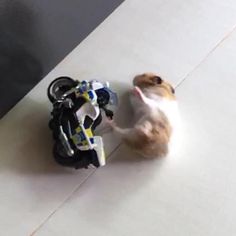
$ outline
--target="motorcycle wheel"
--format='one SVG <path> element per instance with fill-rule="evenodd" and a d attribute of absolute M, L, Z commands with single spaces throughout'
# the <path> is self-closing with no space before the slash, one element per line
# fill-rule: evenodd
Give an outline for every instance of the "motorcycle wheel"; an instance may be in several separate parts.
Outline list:
<path fill-rule="evenodd" d="M 61 165 L 67 167 L 72 167 L 76 169 L 84 168 L 88 168 L 89 164 L 93 164 L 95 167 L 99 167 L 99 164 L 96 151 L 95 150 L 91 150 L 83 151 L 77 150 L 77 152 L 71 157 L 67 156 L 64 152 L 61 143 L 57 142 L 56 142 L 54 146 L 53 151 L 54 157 L 56 162 Z"/>
<path fill-rule="evenodd" d="M 51 82 L 49 86 L 47 91 L 47 95 L 52 104 L 53 103 L 57 100 L 60 99 L 63 94 L 69 90 L 77 85 L 77 82 L 70 78 L 70 77 L 69 77 L 64 76 L 60 77 Z"/>

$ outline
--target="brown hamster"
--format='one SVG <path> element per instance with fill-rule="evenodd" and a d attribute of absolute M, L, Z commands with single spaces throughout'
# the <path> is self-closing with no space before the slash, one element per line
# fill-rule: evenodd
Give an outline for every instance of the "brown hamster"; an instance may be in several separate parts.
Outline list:
<path fill-rule="evenodd" d="M 124 142 L 135 151 L 145 157 L 162 157 L 167 155 L 169 149 L 169 145 L 175 124 L 178 119 L 178 108 L 175 95 L 175 91 L 171 84 L 164 80 L 160 77 L 152 73 L 146 73 L 141 75 L 137 75 L 133 80 L 134 89 L 131 91 L 130 98 L 136 120 L 134 126 L 131 128 L 120 128 L 113 122 L 110 123 L 114 131 L 119 134 Z"/>

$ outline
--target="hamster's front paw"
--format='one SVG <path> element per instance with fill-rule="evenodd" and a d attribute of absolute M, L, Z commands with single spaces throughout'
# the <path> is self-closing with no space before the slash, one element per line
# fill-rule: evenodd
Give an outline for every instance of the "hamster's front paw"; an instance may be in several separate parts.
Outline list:
<path fill-rule="evenodd" d="M 114 129 L 115 126 L 116 128 L 116 124 L 113 119 L 106 118 L 105 122 L 106 126 L 112 129 Z"/>

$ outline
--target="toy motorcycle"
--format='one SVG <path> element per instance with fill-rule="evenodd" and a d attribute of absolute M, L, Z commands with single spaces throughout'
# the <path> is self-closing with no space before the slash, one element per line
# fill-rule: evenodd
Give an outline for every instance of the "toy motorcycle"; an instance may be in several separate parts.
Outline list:
<path fill-rule="evenodd" d="M 89 81 L 76 81 L 68 77 L 59 77 L 50 84 L 47 91 L 48 97 L 52 104 L 53 104 L 52 117 L 49 123 L 49 126 L 52 131 L 55 143 L 54 144 L 53 152 L 56 162 L 64 166 L 79 168 L 88 168 L 89 164 L 95 167 L 105 166 L 105 157 L 102 137 L 98 136 L 94 136 L 94 130 L 102 121 L 101 109 L 105 112 L 106 116 L 112 118 L 114 113 L 106 107 L 109 105 L 117 105 L 117 95 L 109 89 L 109 83 L 103 84 L 95 80 Z"/>

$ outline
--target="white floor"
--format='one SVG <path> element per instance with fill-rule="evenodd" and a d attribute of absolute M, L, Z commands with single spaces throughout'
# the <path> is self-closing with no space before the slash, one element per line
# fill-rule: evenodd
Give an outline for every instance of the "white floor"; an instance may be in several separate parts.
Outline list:
<path fill-rule="evenodd" d="M 217 0 L 127 0 L 109 17 L 18 104 L 0 121 L 0 235 L 36 235 L 45 236 L 99 235 L 126 236 L 130 235 L 187 236 L 236 236 L 236 215 L 236 111 L 235 107 L 236 93 L 236 0 L 221 1 Z M 47 125 L 51 108 L 46 96 L 46 89 L 50 81 L 56 77 L 64 74 L 80 79 L 97 78 L 110 81 L 113 88 L 119 92 L 122 106 L 117 117 L 122 125 L 128 125 L 129 111 L 123 95 L 131 85 L 132 78 L 135 74 L 146 71 L 157 72 L 176 86 L 184 125 L 184 143 L 178 151 L 164 160 L 147 161 L 137 158 L 109 133 L 104 136 L 106 150 L 109 160 L 105 167 L 97 170 L 74 170 L 62 168 L 53 162 L 51 154 L 52 141 Z"/>

